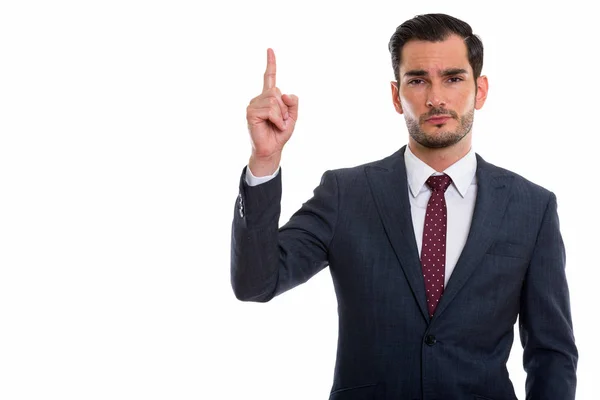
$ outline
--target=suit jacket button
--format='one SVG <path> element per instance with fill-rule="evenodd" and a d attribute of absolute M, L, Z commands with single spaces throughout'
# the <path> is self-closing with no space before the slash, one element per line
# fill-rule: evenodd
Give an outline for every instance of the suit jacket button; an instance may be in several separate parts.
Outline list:
<path fill-rule="evenodd" d="M 434 335 L 427 335 L 425 338 L 425 343 L 430 346 L 431 346 L 435 345 L 437 341 Z"/>

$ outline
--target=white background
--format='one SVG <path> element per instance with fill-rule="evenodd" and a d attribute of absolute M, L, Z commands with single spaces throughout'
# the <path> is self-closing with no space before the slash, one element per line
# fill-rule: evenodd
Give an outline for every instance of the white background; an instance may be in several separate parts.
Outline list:
<path fill-rule="evenodd" d="M 356 165 L 388 156 L 408 141 L 404 119 L 393 110 L 389 85 L 393 75 L 387 44 L 397 25 L 419 13 L 446 12 L 470 23 L 485 45 L 484 71 L 490 82 L 488 102 L 475 116 L 474 147 L 486 160 L 512 170 L 556 192 L 568 259 L 567 267 L 576 337 L 580 352 L 578 400 L 600 398 L 597 381 L 599 349 L 594 328 L 599 274 L 597 197 L 598 121 L 597 22 L 590 2 L 582 0 L 534 5 L 529 2 L 273 1 L 22 1 L 3 1 L 0 6 L 0 399 L 326 399 L 331 387 L 337 336 L 336 304 L 329 270 L 267 304 L 237 302 L 230 287 L 230 233 L 240 173 L 251 154 L 244 113 L 249 100 L 261 92 L 267 46 L 275 49 L 278 61 L 278 87 L 300 97 L 300 120 L 284 154 L 284 189 L 281 224 L 310 197 L 324 170 Z M 519 398 L 525 398 L 520 344 L 517 338 L 508 367 Z"/>

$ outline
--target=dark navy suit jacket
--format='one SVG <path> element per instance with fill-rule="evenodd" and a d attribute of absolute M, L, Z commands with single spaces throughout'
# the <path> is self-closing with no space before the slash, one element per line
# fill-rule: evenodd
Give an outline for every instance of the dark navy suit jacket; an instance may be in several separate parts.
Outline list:
<path fill-rule="evenodd" d="M 403 148 L 387 158 L 361 166 L 325 172 L 312 197 L 280 228 L 281 171 L 272 181 L 253 187 L 245 184 L 243 171 L 232 227 L 231 278 L 234 292 L 239 300 L 264 302 L 304 282 L 329 265 L 338 301 L 339 328 L 338 349 L 330 400 L 387 399 L 451 400 L 476 399 L 507 400 L 516 398 L 506 365 L 513 342 L 513 329 L 518 317 L 526 378 L 527 399 L 552 400 L 570 400 L 575 398 L 577 353 L 573 335 L 565 267 L 565 251 L 559 228 L 555 195 L 515 174 L 486 162 L 477 154 L 477 198 L 468 239 L 433 317 L 428 317 L 424 284 L 412 223 Z"/>

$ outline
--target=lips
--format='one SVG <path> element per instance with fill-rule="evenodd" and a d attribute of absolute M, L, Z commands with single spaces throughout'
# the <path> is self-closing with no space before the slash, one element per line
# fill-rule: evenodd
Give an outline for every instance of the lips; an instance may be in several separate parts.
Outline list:
<path fill-rule="evenodd" d="M 436 116 L 428 119 L 427 120 L 429 123 L 437 125 L 438 124 L 442 124 L 444 123 L 452 117 L 448 116 Z"/>

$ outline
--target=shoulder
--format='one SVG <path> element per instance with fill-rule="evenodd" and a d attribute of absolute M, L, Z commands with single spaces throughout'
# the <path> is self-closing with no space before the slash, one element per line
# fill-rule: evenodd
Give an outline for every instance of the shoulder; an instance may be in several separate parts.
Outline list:
<path fill-rule="evenodd" d="M 510 170 L 495 165 L 486 161 L 477 153 L 477 174 L 478 180 L 483 179 L 488 176 L 498 179 L 503 179 L 511 182 L 513 199 L 532 200 L 546 204 L 551 200 L 556 198 L 553 192 L 546 188 L 532 181 L 520 174 Z"/>
<path fill-rule="evenodd" d="M 379 171 L 387 171 L 399 169 L 404 170 L 404 147 L 403 147 L 392 154 L 380 159 L 363 163 L 358 165 L 333 169 L 325 172 L 334 174 L 338 179 L 345 180 L 354 180 L 358 178 L 364 178 L 366 171 L 372 170 Z"/>

